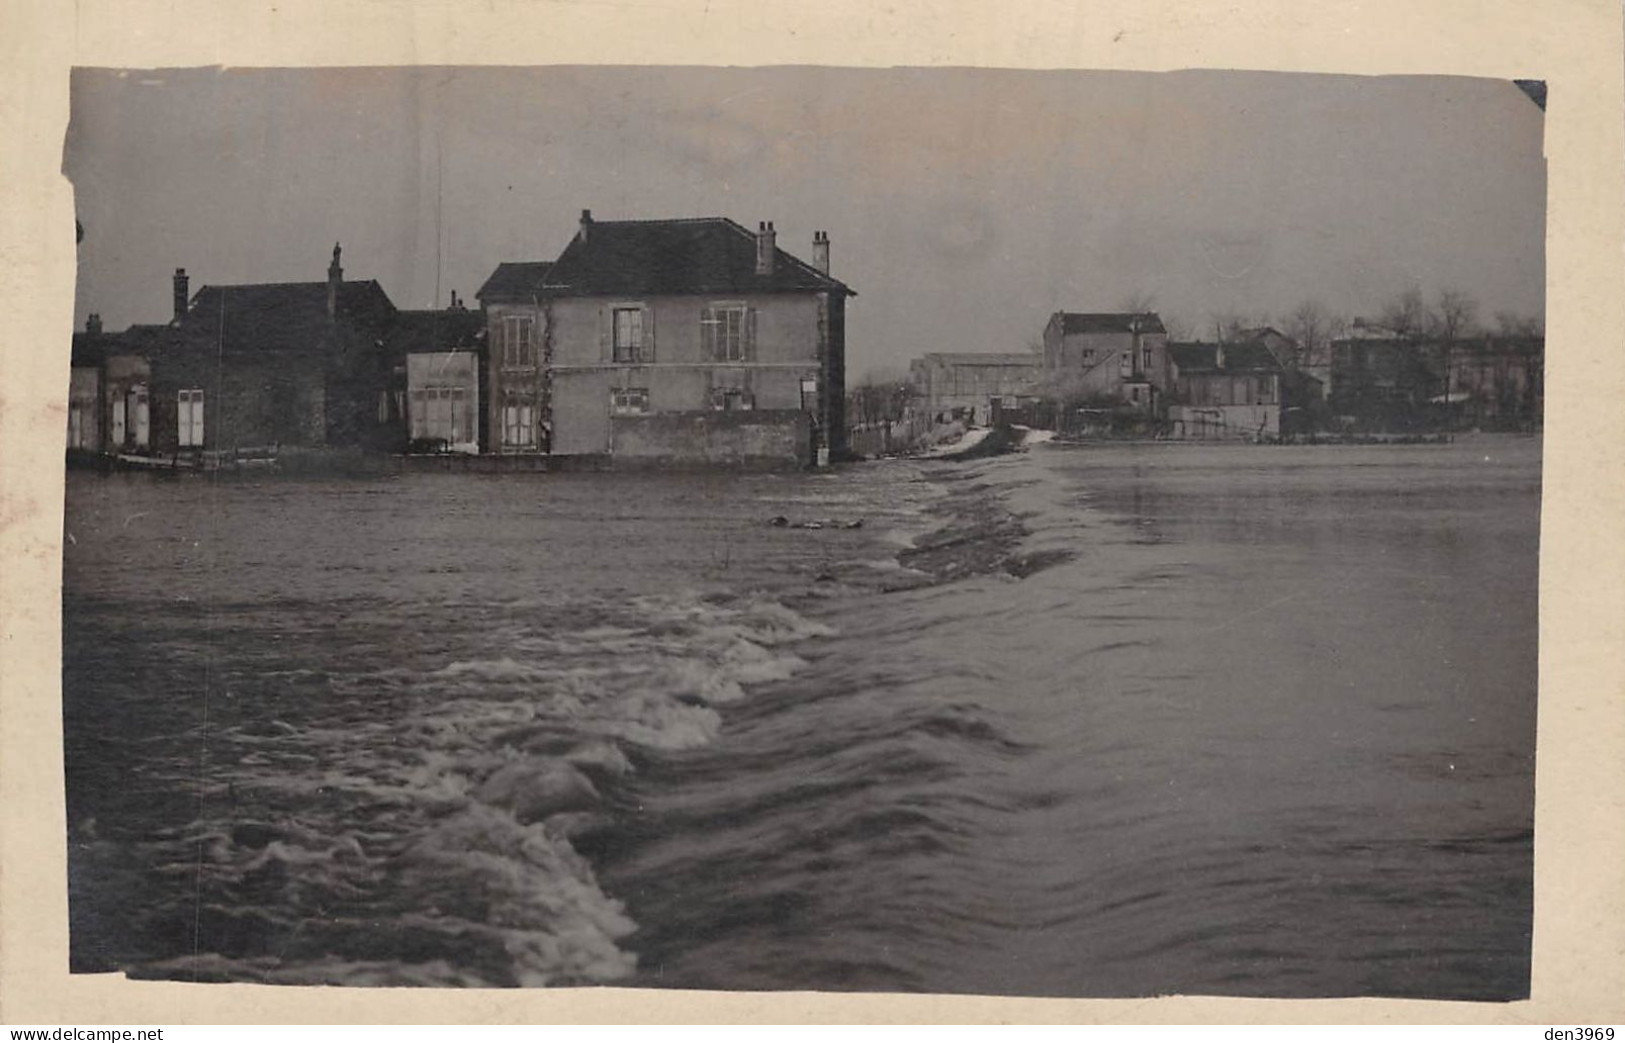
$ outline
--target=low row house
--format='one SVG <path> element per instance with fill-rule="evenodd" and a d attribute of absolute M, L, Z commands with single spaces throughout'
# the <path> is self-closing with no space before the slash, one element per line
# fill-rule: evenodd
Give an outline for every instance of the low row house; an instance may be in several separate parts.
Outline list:
<path fill-rule="evenodd" d="M 1169 434 L 1177 438 L 1217 439 L 1240 438 L 1261 439 L 1279 436 L 1283 368 L 1276 356 L 1261 343 L 1252 341 L 1237 343 L 1175 343 L 1169 347 L 1174 366 L 1177 404 L 1168 409 Z"/>

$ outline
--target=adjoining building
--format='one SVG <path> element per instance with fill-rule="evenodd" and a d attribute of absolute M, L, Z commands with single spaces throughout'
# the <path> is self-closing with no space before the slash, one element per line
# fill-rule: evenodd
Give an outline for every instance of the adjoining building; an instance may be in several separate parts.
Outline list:
<path fill-rule="evenodd" d="M 1047 398 L 1070 406 L 1083 405 L 1125 410 L 1152 421 L 1164 417 L 1172 384 L 1166 328 L 1157 313 L 1084 313 L 1059 311 L 1052 314 L 1043 332 L 1043 388 Z"/>
<path fill-rule="evenodd" d="M 505 454 L 542 454 L 551 450 L 551 425 L 548 419 L 548 354 L 547 325 L 541 299 L 543 282 L 553 263 L 533 261 L 500 263 L 476 295 L 482 306 L 486 328 L 486 438 L 481 442 L 485 452 Z"/>
<path fill-rule="evenodd" d="M 1168 345 L 1174 376 L 1174 403 L 1168 410 L 1168 432 L 1174 438 L 1205 439 L 1272 440 L 1279 437 L 1289 374 L 1279 359 L 1262 340 L 1219 343 L 1175 343 Z"/>
<path fill-rule="evenodd" d="M 157 452 L 257 451 L 272 447 L 347 447 L 382 450 L 396 445 L 403 420 L 383 392 L 389 383 L 384 338 L 395 318 L 395 308 L 377 281 L 344 281 L 336 244 L 326 282 L 206 285 L 188 299 L 188 273 L 178 268 L 174 277 L 175 316 L 162 343 L 150 354 L 152 447 Z"/>
<path fill-rule="evenodd" d="M 448 452 L 472 455 L 488 444 L 488 422 L 482 407 L 485 401 L 485 327 L 482 313 L 464 308 L 454 292 L 451 306 L 443 310 L 405 310 L 397 312 L 385 344 L 393 364 L 387 396 L 395 414 L 405 418 L 406 449 L 410 452 Z M 385 405 L 380 406 L 380 415 L 385 416 Z"/>
<path fill-rule="evenodd" d="M 76 454 L 118 454 L 146 452 L 151 442 L 150 385 L 151 378 L 150 353 L 163 342 L 166 327 L 134 326 L 120 333 L 104 333 L 98 313 L 87 316 L 86 330 L 73 336 L 70 369 L 67 447 Z"/>
<path fill-rule="evenodd" d="M 829 237 L 821 231 L 814 235 L 810 265 L 779 248 L 772 223 L 760 223 L 755 233 L 726 218 L 599 221 L 583 210 L 578 232 L 555 261 L 500 265 L 479 292 L 488 328 L 490 406 L 496 452 L 547 452 L 557 459 L 807 464 L 844 452 L 845 307 L 852 290 L 829 275 Z"/>
<path fill-rule="evenodd" d="M 1003 409 L 1023 408 L 1036 398 L 1043 360 L 1036 352 L 1021 353 L 929 353 L 911 361 L 909 377 L 917 408 L 938 422 L 960 418 L 976 424 L 991 421 L 996 404 Z"/>

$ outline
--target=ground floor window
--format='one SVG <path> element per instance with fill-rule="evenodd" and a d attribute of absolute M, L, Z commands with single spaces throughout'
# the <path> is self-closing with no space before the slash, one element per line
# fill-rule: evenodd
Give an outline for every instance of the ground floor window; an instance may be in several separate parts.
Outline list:
<path fill-rule="evenodd" d="M 178 443 L 180 447 L 202 447 L 204 443 L 204 392 L 200 389 L 183 389 L 178 392 L 177 414 L 178 432 Z M 137 439 L 138 445 L 143 441 L 141 429 L 146 425 L 138 420 Z"/>
<path fill-rule="evenodd" d="M 817 412 L 818 404 L 818 382 L 816 377 L 806 377 L 800 381 L 801 407 L 803 411 L 812 412 Z"/>
<path fill-rule="evenodd" d="M 92 449 L 91 438 L 93 427 L 93 402 L 78 401 L 70 403 L 68 422 L 68 447 L 76 449 Z"/>
<path fill-rule="evenodd" d="M 474 441 L 474 417 L 468 403 L 467 389 L 459 386 L 414 388 L 411 393 L 411 438 L 416 439 L 440 440 L 450 444 L 468 444 Z"/>
<path fill-rule="evenodd" d="M 536 416 L 535 405 L 531 400 L 511 393 L 504 398 L 502 410 L 502 434 L 503 446 L 511 448 L 530 448 L 536 446 Z"/>
<path fill-rule="evenodd" d="M 130 418 L 133 428 L 133 441 L 137 448 L 146 448 L 149 444 L 149 424 L 150 420 L 148 388 L 144 385 L 137 385 L 128 392 Z M 202 392 L 198 390 L 197 425 L 198 444 L 202 445 Z"/>
<path fill-rule="evenodd" d="M 718 387 L 711 390 L 711 405 L 714 410 L 725 411 L 747 411 L 754 408 L 754 398 L 749 392 L 741 388 L 729 387 Z"/>
<path fill-rule="evenodd" d="M 649 412 L 649 392 L 647 388 L 616 388 L 611 391 L 611 415 L 641 415 Z"/>

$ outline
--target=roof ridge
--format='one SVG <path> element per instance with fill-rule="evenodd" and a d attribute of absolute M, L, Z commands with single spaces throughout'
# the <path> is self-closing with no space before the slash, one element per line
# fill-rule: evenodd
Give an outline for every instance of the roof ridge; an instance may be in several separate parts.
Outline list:
<path fill-rule="evenodd" d="M 201 285 L 195 293 L 200 293 L 212 289 L 269 288 L 296 287 L 325 287 L 330 284 L 325 280 L 264 282 L 222 284 L 206 283 Z M 340 280 L 340 286 L 353 286 L 380 285 L 377 279 Z"/>
<path fill-rule="evenodd" d="M 722 222 L 733 225 L 743 231 L 748 231 L 730 218 L 723 216 L 705 216 L 703 217 L 664 218 L 638 218 L 601 220 L 595 217 L 591 221 L 592 226 L 618 224 L 636 224 L 640 225 L 661 224 L 691 224 L 711 222 Z"/>

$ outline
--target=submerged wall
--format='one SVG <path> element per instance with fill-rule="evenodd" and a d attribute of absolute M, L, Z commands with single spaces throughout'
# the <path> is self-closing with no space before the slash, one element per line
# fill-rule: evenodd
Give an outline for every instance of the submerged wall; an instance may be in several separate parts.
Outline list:
<path fill-rule="evenodd" d="M 733 412 L 713 411 L 620 416 L 611 418 L 611 456 L 618 461 L 682 464 L 729 464 L 764 467 L 797 467 L 809 465 L 812 441 L 810 417 L 800 410 L 754 410 Z"/>

